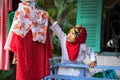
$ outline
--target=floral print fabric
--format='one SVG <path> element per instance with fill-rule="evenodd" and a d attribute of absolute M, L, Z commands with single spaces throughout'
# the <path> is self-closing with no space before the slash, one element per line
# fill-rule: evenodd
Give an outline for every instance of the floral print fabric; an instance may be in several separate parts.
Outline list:
<path fill-rule="evenodd" d="M 26 2 L 22 2 L 21 4 L 20 2 L 18 9 L 15 13 L 14 20 L 13 18 L 12 31 L 14 32 L 18 35 L 22 37 L 23 38 L 25 37 L 27 33 L 31 30 L 32 31 L 33 41 L 37 41 L 43 43 L 47 42 L 46 41 L 46 34 L 48 25 L 48 21 L 47 12 L 43 10 L 39 10 L 35 9 L 35 7 Z"/>

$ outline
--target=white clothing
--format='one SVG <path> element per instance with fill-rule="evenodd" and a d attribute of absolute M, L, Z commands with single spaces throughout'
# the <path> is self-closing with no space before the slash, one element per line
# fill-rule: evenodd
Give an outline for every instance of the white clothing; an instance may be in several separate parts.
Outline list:
<path fill-rule="evenodd" d="M 12 31 L 23 38 L 25 37 L 30 30 L 32 31 L 33 41 L 37 41 L 42 43 L 45 44 L 46 40 L 46 36 L 48 25 L 48 18 L 46 14 L 47 14 L 47 12 L 43 10 L 41 10 L 35 9 L 35 4 L 31 4 L 26 2 L 21 2 L 23 3 L 19 3 L 18 9 L 16 10 L 13 22 L 11 28 Z"/>
<path fill-rule="evenodd" d="M 66 36 L 67 38 L 66 34 L 65 34 L 57 23 L 56 21 L 50 28 L 51 28 L 51 30 L 55 32 L 60 41 L 61 45 L 62 52 L 61 63 L 70 63 L 79 64 L 83 64 L 83 61 L 86 57 L 86 53 L 88 55 L 91 60 L 92 61 L 96 61 L 96 57 L 95 53 L 90 47 L 85 44 L 85 43 L 80 45 L 79 55 L 78 55 L 77 59 L 73 62 L 72 63 L 69 59 L 67 50 L 66 45 Z M 66 75 L 79 76 L 80 74 L 80 68 L 70 68 L 66 67 L 68 68 L 64 67 L 60 67 L 58 71 L 58 74 L 61 75 Z M 89 71 L 87 68 L 85 71 L 85 75 L 88 76 L 90 76 Z"/>

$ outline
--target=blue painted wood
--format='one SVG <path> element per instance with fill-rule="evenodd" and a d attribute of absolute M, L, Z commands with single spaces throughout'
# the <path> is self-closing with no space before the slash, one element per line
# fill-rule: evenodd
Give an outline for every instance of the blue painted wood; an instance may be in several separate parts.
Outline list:
<path fill-rule="evenodd" d="M 120 56 L 120 52 L 102 52 L 98 55 L 110 56 L 115 56 L 119 57 Z"/>
<path fill-rule="evenodd" d="M 81 70 L 80 74 L 81 72 L 80 76 L 73 76 L 61 75 L 57 75 L 57 73 L 55 72 L 55 74 L 51 74 L 51 75 L 45 77 L 44 80 L 50 80 L 55 79 L 59 80 L 63 79 L 74 80 L 114 80 L 112 79 L 98 78 L 89 77 L 85 77 L 84 75 L 85 71 L 84 70 L 85 68 L 89 68 L 89 66 L 84 64 L 73 64 L 59 63 L 54 63 L 50 64 L 55 68 L 55 71 L 57 71 L 56 67 L 57 69 L 58 67 L 57 66 L 71 67 L 75 67 L 73 68 L 77 67 L 75 68 L 81 68 L 80 72 Z M 100 66 L 96 66 L 93 68 L 102 69 L 107 69 L 120 70 L 120 66 L 102 66 L 98 65 Z M 118 79 L 113 79 L 116 80 Z"/>
<path fill-rule="evenodd" d="M 85 71 L 84 70 L 86 69 L 82 68 L 80 70 L 80 77 L 84 77 L 85 75 Z"/>
<path fill-rule="evenodd" d="M 70 67 L 74 67 L 79 68 L 77 67 L 84 68 L 89 68 L 89 66 L 84 64 L 73 64 L 61 63 L 55 63 L 51 65 L 55 66 L 59 66 Z M 105 66 L 97 65 L 99 66 L 95 66 L 94 68 L 101 69 L 109 69 L 120 70 L 120 66 Z"/>
<path fill-rule="evenodd" d="M 101 79 L 101 78 L 88 78 L 88 77 L 65 76 L 65 75 L 50 75 L 50 76 L 47 76 L 44 78 L 45 80 L 50 80 L 51 79 L 52 80 L 52 79 L 59 79 L 59 80 L 62 80 L 62 79 L 67 79 L 67 80 L 108 80 L 108 79 Z M 110 80 L 110 79 L 109 80 Z M 115 79 L 114 79 L 115 80 Z"/>
<path fill-rule="evenodd" d="M 67 80 L 65 79 L 70 80 L 119 80 L 117 79 L 110 79 L 100 78 L 86 77 L 85 77 L 84 73 L 85 75 L 85 68 L 89 68 L 89 66 L 84 64 L 74 64 L 60 63 L 56 62 L 56 60 L 60 60 L 62 58 L 58 57 L 53 57 L 55 58 L 51 59 L 50 60 L 51 64 L 50 62 L 51 70 L 51 74 L 50 75 L 45 77 L 44 80 L 54 80 L 52 79 L 56 80 L 60 80 L 64 79 Z M 63 67 L 61 66 L 68 67 L 81 68 L 80 71 L 80 76 L 74 76 L 60 75 L 56 74 L 58 73 L 58 67 Z M 100 69 L 107 69 L 120 70 L 120 66 L 106 66 L 98 65 L 93 68 Z"/>

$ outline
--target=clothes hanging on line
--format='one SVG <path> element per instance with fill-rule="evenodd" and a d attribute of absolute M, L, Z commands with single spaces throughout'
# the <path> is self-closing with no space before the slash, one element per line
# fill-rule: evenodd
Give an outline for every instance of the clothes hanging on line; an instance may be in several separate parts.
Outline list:
<path fill-rule="evenodd" d="M 23 38 L 25 37 L 27 33 L 31 30 L 32 32 L 33 37 L 33 41 L 38 41 L 42 43 L 45 43 L 46 39 L 46 35 L 48 23 L 47 12 L 46 12 L 43 10 L 38 10 L 34 8 L 36 7 L 26 2 L 22 2 L 24 3 L 20 3 L 18 8 L 15 14 L 14 21 L 13 19 L 12 29 L 10 29 L 18 35 L 22 37 Z"/>
<path fill-rule="evenodd" d="M 16 33 L 13 29 L 13 26 L 11 26 L 8 38 L 7 37 L 7 41 L 6 44 L 4 48 L 7 49 L 11 50 L 15 54 L 17 55 L 17 61 L 16 76 L 16 80 L 39 80 L 44 77 L 44 76 L 49 75 L 50 70 L 49 69 L 49 58 L 53 57 L 52 56 L 52 48 L 51 44 L 50 35 L 48 27 L 48 26 L 47 24 L 46 33 L 46 39 L 45 43 L 42 43 L 37 41 L 33 41 L 33 34 L 32 30 L 29 30 L 27 33 L 24 37 L 24 38 L 17 34 Z M 14 19 L 12 20 L 16 19 L 16 15 L 19 13 L 16 13 L 17 11 L 15 13 Z M 12 25 L 15 24 L 13 20 L 12 24 Z M 25 22 L 24 24 L 27 25 L 29 24 Z M 36 17 L 37 16 L 39 16 L 39 12 L 38 15 L 36 13 Z M 23 20 L 25 20 L 24 17 L 23 18 L 22 16 Z M 36 19 L 34 20 L 36 20 L 40 19 L 38 18 Z M 34 24 L 32 23 L 31 23 L 32 25 Z M 24 28 L 26 28 L 25 26 Z"/>

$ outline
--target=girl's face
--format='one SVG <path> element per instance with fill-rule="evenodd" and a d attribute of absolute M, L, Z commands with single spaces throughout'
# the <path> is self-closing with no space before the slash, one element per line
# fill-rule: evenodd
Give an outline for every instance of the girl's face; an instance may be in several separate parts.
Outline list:
<path fill-rule="evenodd" d="M 70 29 L 70 30 L 67 36 L 67 41 L 71 43 L 75 42 L 76 40 L 75 38 L 75 34 L 74 29 Z"/>

